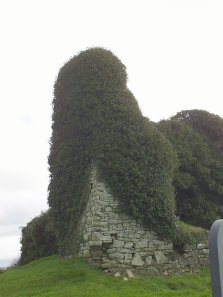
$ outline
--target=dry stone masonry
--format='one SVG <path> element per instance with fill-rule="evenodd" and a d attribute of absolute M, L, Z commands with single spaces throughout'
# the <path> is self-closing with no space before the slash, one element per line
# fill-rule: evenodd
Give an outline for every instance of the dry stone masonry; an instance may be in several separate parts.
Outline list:
<path fill-rule="evenodd" d="M 122 213 L 119 210 L 117 201 L 115 201 L 106 185 L 98 180 L 96 169 L 94 169 L 91 178 L 91 190 L 89 199 L 84 213 L 80 221 L 79 230 L 82 235 L 79 250 L 79 255 L 88 259 L 91 264 L 110 272 L 114 273 L 130 270 L 138 274 L 145 274 L 153 275 L 164 274 L 164 275 L 194 271 L 208 264 L 208 254 L 209 252 L 207 244 L 200 243 L 193 246 L 185 246 L 181 254 L 174 249 L 173 243 L 169 241 L 160 240 L 154 232 L 144 228 L 133 219 Z"/>

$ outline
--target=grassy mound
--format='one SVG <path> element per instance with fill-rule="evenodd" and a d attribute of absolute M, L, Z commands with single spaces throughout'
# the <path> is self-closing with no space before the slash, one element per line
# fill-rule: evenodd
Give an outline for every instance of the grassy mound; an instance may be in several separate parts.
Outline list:
<path fill-rule="evenodd" d="M 0 274 L 0 296 L 5 297 L 69 297 L 73 296 L 78 297 L 119 297 L 123 296 L 130 297 L 156 297 L 166 296 L 199 297 L 211 296 L 210 277 L 209 272 L 207 269 L 198 274 L 193 274 L 184 276 L 160 277 L 143 277 L 136 279 L 125 281 L 121 278 L 116 278 L 107 275 L 89 266 L 81 259 L 64 259 L 57 256 L 52 256 L 47 258 L 43 258 L 32 262 L 24 266 L 10 269 Z"/>

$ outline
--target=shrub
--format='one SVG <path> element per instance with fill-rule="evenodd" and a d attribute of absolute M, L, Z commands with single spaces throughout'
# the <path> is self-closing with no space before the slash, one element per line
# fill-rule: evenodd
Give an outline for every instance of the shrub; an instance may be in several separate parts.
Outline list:
<path fill-rule="evenodd" d="M 208 241 L 208 232 L 206 229 L 198 227 L 193 226 L 180 221 L 177 221 L 176 224 L 176 230 L 174 242 L 174 246 L 181 252 L 182 252 L 185 245 L 191 245 L 201 243 L 207 243 Z"/>
<path fill-rule="evenodd" d="M 36 217 L 31 221 L 24 227 L 22 228 L 21 249 L 21 255 L 20 264 L 25 264 L 36 259 L 43 257 L 52 255 L 58 252 L 55 233 L 54 227 L 52 222 L 50 210 L 46 212 L 41 214 L 40 216 Z"/>

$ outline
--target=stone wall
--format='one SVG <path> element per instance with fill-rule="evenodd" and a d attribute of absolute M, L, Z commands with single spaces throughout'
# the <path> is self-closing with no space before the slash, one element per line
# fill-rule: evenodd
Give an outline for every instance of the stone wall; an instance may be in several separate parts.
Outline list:
<path fill-rule="evenodd" d="M 174 250 L 173 243 L 169 241 L 160 240 L 154 232 L 143 228 L 133 219 L 120 212 L 118 208 L 118 203 L 113 198 L 109 190 L 106 185 L 98 180 L 96 171 L 94 168 L 91 179 L 91 193 L 84 213 L 80 222 L 80 231 L 82 235 L 79 251 L 79 255 L 87 258 L 91 264 L 113 273 L 120 272 L 130 269 L 136 273 L 140 274 L 145 273 L 152 275 L 164 274 L 164 275 L 194 271 L 208 264 L 208 246 L 202 243 L 192 246 L 186 246 L 181 254 Z"/>

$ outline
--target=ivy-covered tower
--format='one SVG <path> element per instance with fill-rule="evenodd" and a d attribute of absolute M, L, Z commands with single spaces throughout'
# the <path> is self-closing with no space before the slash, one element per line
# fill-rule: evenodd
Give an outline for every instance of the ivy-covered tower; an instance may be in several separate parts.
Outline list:
<path fill-rule="evenodd" d="M 89 188 L 89 182 L 92 169 L 96 167 L 100 178 L 110 189 L 113 196 L 118 202 L 120 210 L 134 218 L 141 223 L 163 236 L 171 237 L 175 224 L 175 208 L 174 191 L 172 185 L 172 181 L 176 164 L 176 157 L 169 143 L 156 128 L 153 124 L 144 118 L 133 95 L 127 88 L 127 76 L 125 67 L 116 56 L 109 51 L 102 48 L 91 48 L 75 56 L 62 67 L 58 75 L 55 85 L 53 105 L 53 119 L 51 145 L 49 160 L 50 175 L 49 196 L 48 201 L 51 208 L 57 232 L 59 246 L 61 254 L 74 253 L 78 235 L 77 228 L 80 217 L 86 206 Z"/>

